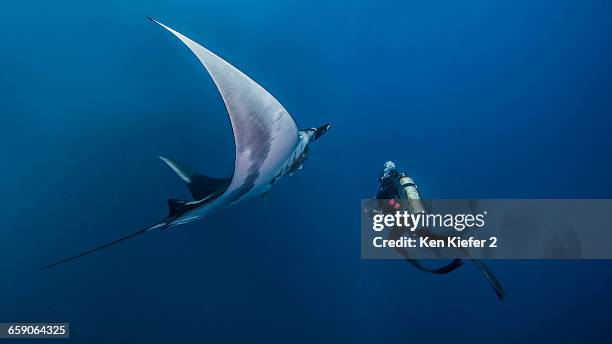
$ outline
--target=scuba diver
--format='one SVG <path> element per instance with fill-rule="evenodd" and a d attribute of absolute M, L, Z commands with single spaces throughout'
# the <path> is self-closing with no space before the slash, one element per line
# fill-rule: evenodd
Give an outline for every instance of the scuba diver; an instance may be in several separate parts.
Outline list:
<path fill-rule="evenodd" d="M 401 210 L 407 211 L 411 214 L 426 213 L 425 207 L 420 198 L 416 185 L 413 180 L 404 173 L 398 172 L 394 163 L 390 161 L 385 163 L 379 179 L 379 187 L 375 199 L 378 200 L 379 209 L 384 213 L 391 213 Z M 443 266 L 438 268 L 431 268 L 424 265 L 417 259 L 413 258 L 405 247 L 394 247 L 395 250 L 404 257 L 407 261 L 420 270 L 436 274 L 445 274 L 455 270 L 463 264 L 463 259 L 455 259 Z M 500 300 L 504 298 L 505 293 L 501 285 L 490 270 L 479 259 L 469 258 L 485 276 L 492 286 Z M 423 228 L 412 233 L 405 227 L 396 227 L 389 233 L 389 239 L 394 240 L 410 234 L 419 235 L 419 231 L 423 234 Z M 465 250 L 464 254 L 469 254 Z"/>

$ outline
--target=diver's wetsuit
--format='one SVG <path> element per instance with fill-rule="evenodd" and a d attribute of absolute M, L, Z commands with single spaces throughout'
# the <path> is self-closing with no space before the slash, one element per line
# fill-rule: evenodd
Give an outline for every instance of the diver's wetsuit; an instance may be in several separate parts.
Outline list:
<path fill-rule="evenodd" d="M 397 188 L 395 185 L 394 179 L 399 178 L 399 174 L 394 170 L 388 175 L 382 175 L 379 179 L 379 183 L 380 185 L 376 194 L 376 199 L 399 199 L 399 193 Z"/>
<path fill-rule="evenodd" d="M 402 173 L 398 173 L 393 164 L 388 162 L 385 166 L 378 181 L 380 185 L 375 197 L 379 202 L 379 207 L 386 213 L 393 213 L 397 210 L 382 200 L 390 200 L 392 199 L 399 200 L 403 199 L 399 184 L 399 179 L 406 175 Z M 439 268 L 430 268 L 420 263 L 420 261 L 411 257 L 407 249 L 402 247 L 393 248 L 404 257 L 411 264 L 423 271 L 439 274 L 444 274 L 453 271 L 462 265 L 461 259 L 455 259 L 451 262 Z M 398 239 L 407 233 L 407 229 L 403 227 L 396 227 L 391 230 L 388 240 Z"/>

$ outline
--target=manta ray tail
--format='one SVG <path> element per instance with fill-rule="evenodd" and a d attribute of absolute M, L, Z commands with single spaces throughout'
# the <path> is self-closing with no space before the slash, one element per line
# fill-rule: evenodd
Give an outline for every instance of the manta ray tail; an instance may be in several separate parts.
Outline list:
<path fill-rule="evenodd" d="M 40 270 L 44 270 L 66 262 L 74 260 L 81 257 L 97 251 L 114 245 L 131 238 L 151 230 L 163 227 L 165 224 L 163 221 L 153 226 L 143 229 L 122 237 L 106 244 L 99 246 L 81 253 L 61 260 L 45 266 L 40 268 Z"/>
<path fill-rule="evenodd" d="M 497 279 L 489 268 L 481 261 L 477 259 L 471 259 L 474 264 L 475 264 L 488 280 L 494 289 L 499 299 L 501 300 L 505 297 L 505 292 L 501 284 Z"/>

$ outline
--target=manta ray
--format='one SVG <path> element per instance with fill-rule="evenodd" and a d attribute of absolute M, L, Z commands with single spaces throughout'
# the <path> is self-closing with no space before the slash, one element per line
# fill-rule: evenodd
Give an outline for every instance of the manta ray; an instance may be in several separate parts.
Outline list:
<path fill-rule="evenodd" d="M 298 129 L 293 119 L 281 104 L 261 86 L 226 61 L 196 42 L 154 19 L 148 18 L 174 35 L 189 48 L 208 72 L 221 95 L 227 110 L 232 128 L 235 146 L 235 159 L 233 175 L 229 178 L 215 178 L 202 175 L 185 165 L 167 157 L 158 157 L 165 163 L 184 181 L 193 197 L 192 201 L 168 199 L 169 214 L 162 220 L 153 225 L 130 234 L 108 243 L 40 268 L 46 269 L 75 259 L 113 245 L 146 232 L 154 230 L 162 230 L 199 220 L 214 212 L 231 206 L 241 201 L 257 195 L 264 195 L 282 176 L 289 175 L 301 168 L 309 153 L 309 146 L 329 130 L 331 124 L 326 124 L 317 128 Z"/>

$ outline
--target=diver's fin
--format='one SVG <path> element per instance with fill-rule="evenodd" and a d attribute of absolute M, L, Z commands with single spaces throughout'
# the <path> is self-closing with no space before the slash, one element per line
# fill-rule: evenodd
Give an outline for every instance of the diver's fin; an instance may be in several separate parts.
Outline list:
<path fill-rule="evenodd" d="M 201 200 L 211 196 L 220 194 L 226 189 L 230 182 L 230 178 L 214 178 L 201 175 L 191 169 L 187 166 L 164 156 L 159 156 L 159 158 L 167 164 L 186 184 L 195 201 L 196 200 Z"/>
<path fill-rule="evenodd" d="M 474 263 L 485 276 L 488 280 L 494 289 L 499 299 L 501 300 L 505 297 L 505 292 L 501 284 L 497 279 L 492 272 L 484 263 L 477 259 L 471 259 Z"/>
<path fill-rule="evenodd" d="M 40 270 L 44 270 L 66 262 L 76 259 L 89 254 L 97 251 L 114 245 L 131 238 L 151 230 L 164 227 L 166 223 L 162 221 L 159 223 L 150 227 L 145 228 L 125 236 L 103 245 L 94 248 L 83 252 L 79 254 L 66 258 L 51 264 L 45 266 L 40 268 Z"/>
<path fill-rule="evenodd" d="M 461 259 L 455 259 L 447 264 L 438 268 L 433 268 L 426 266 L 412 256 L 409 251 L 404 248 L 396 247 L 395 251 L 405 258 L 405 260 L 414 266 L 422 271 L 437 274 L 445 274 L 453 271 L 460 267 L 463 263 Z M 394 240 L 398 239 L 407 232 L 403 227 L 401 230 L 392 230 L 387 238 L 390 240 Z"/>
<path fill-rule="evenodd" d="M 449 263 L 441 267 L 437 268 L 431 268 L 421 264 L 418 260 L 410 258 L 405 259 L 414 266 L 423 271 L 436 274 L 445 274 L 453 271 L 460 267 L 463 263 L 461 259 L 455 259 Z"/>

